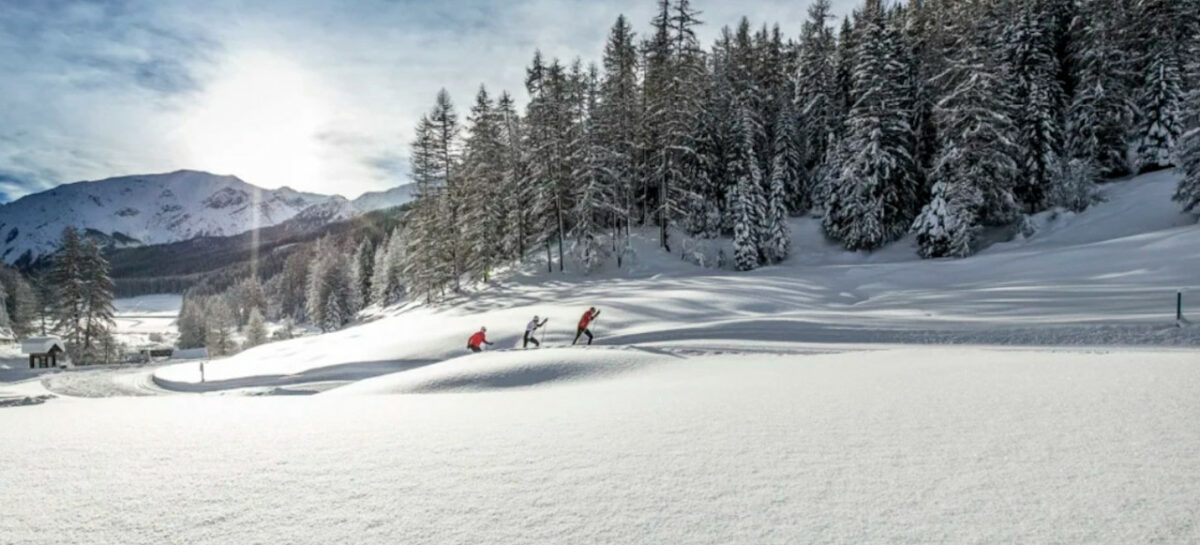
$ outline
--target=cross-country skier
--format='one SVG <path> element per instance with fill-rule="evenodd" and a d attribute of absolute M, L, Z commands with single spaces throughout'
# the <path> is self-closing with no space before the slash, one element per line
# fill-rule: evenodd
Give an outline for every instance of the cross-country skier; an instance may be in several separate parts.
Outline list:
<path fill-rule="evenodd" d="M 481 327 L 481 329 L 470 337 L 468 341 L 467 348 L 473 352 L 477 353 L 482 351 L 482 345 L 485 344 L 490 345 L 494 344 L 487 340 L 486 335 L 487 330 L 486 327 Z"/>
<path fill-rule="evenodd" d="M 593 335 L 588 327 L 589 327 L 590 323 L 598 317 L 600 313 L 595 307 L 590 307 L 583 315 L 579 323 L 576 336 L 572 343 L 572 345 L 576 344 L 581 335 L 586 335 L 588 339 L 588 345 L 591 345 L 593 340 Z"/>
<path fill-rule="evenodd" d="M 536 348 L 540 348 L 540 343 L 535 336 L 536 330 L 546 325 L 547 319 L 543 319 L 539 322 L 539 318 L 536 314 L 531 321 L 527 325 L 524 336 L 523 348 L 528 348 L 528 345 L 532 342 Z"/>

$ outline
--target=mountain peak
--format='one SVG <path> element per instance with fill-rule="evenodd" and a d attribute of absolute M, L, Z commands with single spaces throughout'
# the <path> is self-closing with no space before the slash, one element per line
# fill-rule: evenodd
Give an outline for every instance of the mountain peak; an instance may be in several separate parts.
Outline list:
<path fill-rule="evenodd" d="M 329 196 L 259 188 L 234 176 L 185 169 L 166 173 L 122 176 L 93 181 L 64 184 L 43 192 L 30 195 L 0 207 L 0 256 L 5 262 L 34 261 L 55 251 L 63 228 L 70 227 L 94 234 L 101 240 L 135 241 L 144 244 L 176 242 L 202 236 L 227 236 L 280 223 L 315 205 L 340 200 Z"/>

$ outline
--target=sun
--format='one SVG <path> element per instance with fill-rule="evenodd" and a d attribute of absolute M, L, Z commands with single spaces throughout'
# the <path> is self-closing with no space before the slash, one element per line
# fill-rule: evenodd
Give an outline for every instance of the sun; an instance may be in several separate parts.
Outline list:
<path fill-rule="evenodd" d="M 320 134 L 329 121 L 330 111 L 318 79 L 298 65 L 276 55 L 253 51 L 235 56 L 223 68 L 220 77 L 206 88 L 194 107 L 188 110 L 173 136 L 179 144 L 187 167 L 223 174 L 233 174 L 252 184 L 272 188 L 287 185 L 296 189 L 318 190 L 325 179 L 326 169 L 321 158 Z"/>

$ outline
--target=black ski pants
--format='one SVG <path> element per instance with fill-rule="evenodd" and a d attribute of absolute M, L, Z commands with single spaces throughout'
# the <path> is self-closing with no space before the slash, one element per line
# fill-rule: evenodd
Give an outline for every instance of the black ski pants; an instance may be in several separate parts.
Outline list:
<path fill-rule="evenodd" d="M 540 347 L 540 343 L 535 337 L 533 332 L 526 331 L 524 335 L 523 348 L 528 348 L 529 344 L 533 343 L 535 347 Z"/>

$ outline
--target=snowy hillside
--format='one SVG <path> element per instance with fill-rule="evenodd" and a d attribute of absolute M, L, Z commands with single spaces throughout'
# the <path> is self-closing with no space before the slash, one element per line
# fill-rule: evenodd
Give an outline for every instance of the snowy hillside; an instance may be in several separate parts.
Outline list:
<path fill-rule="evenodd" d="M 0 237 L 3 259 L 10 264 L 24 257 L 32 260 L 54 251 L 64 228 L 69 226 L 84 230 L 117 247 L 177 242 L 203 236 L 227 236 L 278 224 L 292 218 L 318 224 L 344 220 L 366 212 L 400 205 L 411 200 L 411 186 L 405 185 L 386 191 L 366 194 L 352 201 L 341 197 L 299 192 L 286 187 L 274 190 L 262 189 L 232 176 L 221 176 L 195 171 L 180 171 L 167 174 L 129 176 L 68 184 L 0 206 Z"/>
<path fill-rule="evenodd" d="M 1039 218 L 1043 230 L 1026 239 L 997 245 L 979 255 L 961 260 L 919 260 L 906 241 L 874 254 L 844 252 L 825 240 L 812 220 L 794 222 L 794 258 L 782 265 L 747 273 L 702 269 L 656 250 L 654 240 L 641 238 L 636 262 L 628 269 L 591 276 L 547 276 L 542 265 L 510 272 L 491 290 L 437 307 L 419 305 L 385 310 L 364 324 L 333 333 L 260 347 L 209 366 L 210 380 L 242 380 L 248 377 L 290 375 L 322 368 L 370 363 L 437 361 L 462 354 L 466 336 L 485 325 L 498 348 L 517 348 L 526 322 L 534 315 L 551 318 L 543 339 L 554 345 L 569 344 L 581 312 L 593 304 L 603 311 L 595 327 L 600 345 L 670 346 L 677 349 L 785 352 L 850 344 L 1129 345 L 1200 345 L 1200 329 L 1174 327 L 1174 303 L 1177 289 L 1200 308 L 1200 228 L 1189 215 L 1180 215 L 1169 197 L 1178 177 L 1165 171 L 1105 186 L 1106 202 L 1083 213 Z M 160 369 L 157 376 L 165 383 L 195 381 L 192 367 Z"/>
<path fill-rule="evenodd" d="M 64 228 L 71 226 L 105 237 L 118 246 L 173 242 L 203 236 L 233 235 L 259 227 L 273 225 L 291 218 L 309 207 L 329 201 L 330 197 L 281 188 L 276 190 L 261 189 L 232 176 L 220 176 L 194 171 L 180 171 L 167 174 L 132 176 L 62 185 L 47 191 L 27 196 L 0 208 L 0 234 L 3 238 L 3 259 L 11 263 L 25 256 L 36 258 L 54 251 Z"/>

